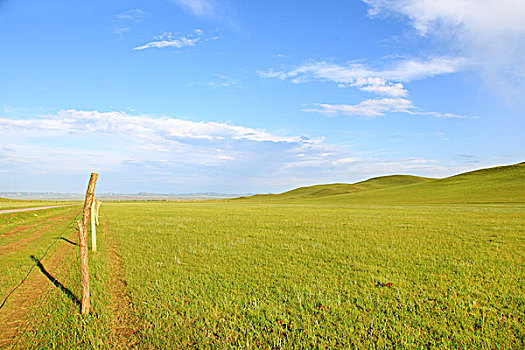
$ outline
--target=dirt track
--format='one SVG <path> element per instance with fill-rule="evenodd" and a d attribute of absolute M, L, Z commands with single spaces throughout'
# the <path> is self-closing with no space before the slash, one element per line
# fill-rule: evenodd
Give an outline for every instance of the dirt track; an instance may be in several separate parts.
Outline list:
<path fill-rule="evenodd" d="M 70 205 L 59 205 L 42 207 L 24 208 L 16 209 L 0 210 L 0 214 L 4 214 L 22 212 L 26 211 L 41 210 L 55 208 L 72 206 L 81 205 L 79 204 L 72 204 Z"/>
<path fill-rule="evenodd" d="M 38 265 L 30 276 L 8 301 L 9 305 L 4 308 L 0 314 L 0 349 L 11 348 L 17 341 L 19 336 L 26 326 L 31 329 L 30 321 L 40 303 L 45 301 L 45 297 L 56 285 L 61 283 L 55 278 L 63 272 L 64 268 L 62 262 L 67 254 L 71 254 L 72 250 L 71 245 L 61 244 L 53 254 L 43 261 L 39 261 Z M 74 231 L 70 233 L 70 237 L 73 241 L 76 235 Z M 63 215 L 58 217 L 63 220 L 67 217 Z M 22 245 L 17 248 L 21 249 Z"/>

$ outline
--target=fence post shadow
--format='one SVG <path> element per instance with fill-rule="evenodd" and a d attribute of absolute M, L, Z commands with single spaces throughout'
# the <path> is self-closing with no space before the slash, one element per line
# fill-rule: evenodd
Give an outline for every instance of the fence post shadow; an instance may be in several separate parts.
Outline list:
<path fill-rule="evenodd" d="M 78 306 L 80 307 L 81 303 L 77 296 L 69 289 L 66 287 L 59 281 L 48 272 L 42 264 L 39 259 L 38 259 L 33 255 L 31 255 L 31 259 L 38 265 L 36 265 L 44 275 L 45 276 L 62 292 L 72 301 Z"/>

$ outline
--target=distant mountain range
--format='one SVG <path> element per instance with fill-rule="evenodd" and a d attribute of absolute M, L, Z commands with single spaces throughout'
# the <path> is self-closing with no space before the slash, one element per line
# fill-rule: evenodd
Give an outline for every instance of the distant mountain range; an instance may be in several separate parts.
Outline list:
<path fill-rule="evenodd" d="M 197 200 L 220 199 L 225 199 L 252 195 L 250 194 L 231 194 L 210 192 L 200 193 L 176 194 L 164 194 L 142 192 L 135 194 L 103 193 L 96 194 L 100 200 Z M 61 201 L 68 200 L 75 201 L 84 199 L 84 194 L 78 193 L 41 192 L 0 192 L 0 197 L 12 199 L 25 200 L 57 200 Z"/>
<path fill-rule="evenodd" d="M 341 183 L 318 185 L 299 188 L 279 194 L 231 194 L 210 192 L 182 194 L 162 194 L 142 192 L 135 194 L 101 193 L 96 194 L 100 200 L 124 201 L 128 200 L 143 201 L 153 200 L 157 201 L 170 200 L 196 200 L 229 199 L 244 201 L 306 201 L 332 203 L 373 203 L 377 204 L 400 203 L 525 203 L 525 162 L 517 164 L 483 169 L 469 172 L 441 179 L 428 178 L 406 175 L 394 175 L 378 177 L 352 184 Z M 21 200 L 34 200 L 81 201 L 85 194 L 73 193 L 43 192 L 2 192 L 0 197 Z"/>

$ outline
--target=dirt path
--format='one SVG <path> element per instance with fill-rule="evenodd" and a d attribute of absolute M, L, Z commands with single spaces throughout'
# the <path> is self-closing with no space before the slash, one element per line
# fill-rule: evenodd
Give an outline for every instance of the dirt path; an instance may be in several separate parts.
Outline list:
<path fill-rule="evenodd" d="M 0 237 L 14 235 L 12 234 L 24 233 L 30 230 L 30 229 L 38 227 L 38 229 L 30 234 L 30 236 L 23 238 L 21 238 L 11 243 L 0 246 L 0 258 L 7 254 L 13 253 L 21 250 L 27 245 L 41 238 L 43 233 L 52 227 L 58 224 L 65 224 L 69 218 L 71 218 L 74 213 L 73 211 L 69 211 L 62 215 L 52 217 L 35 224 L 17 227 L 15 230 L 8 232 L 4 234 L 0 234 Z"/>
<path fill-rule="evenodd" d="M 66 217 L 70 217 L 72 211 L 69 211 L 65 213 L 65 214 L 57 216 L 53 216 L 49 218 L 45 219 L 34 224 L 28 225 L 21 225 L 10 231 L 4 233 L 0 233 L 0 237 L 8 236 L 19 233 L 20 232 L 28 230 L 31 228 L 42 225 L 42 224 L 57 221 Z"/>
<path fill-rule="evenodd" d="M 127 291 L 127 284 L 124 273 L 116 239 L 107 234 L 106 224 L 103 228 L 104 235 L 107 239 L 110 246 L 109 258 L 109 262 L 111 274 L 110 278 L 111 290 L 112 316 L 112 329 L 114 341 L 113 348 L 118 349 L 136 349 L 140 348 L 140 344 L 137 338 L 137 334 L 140 330 L 138 321 L 134 313 L 131 297 Z"/>
<path fill-rule="evenodd" d="M 4 214 L 21 212 L 28 211 L 41 210 L 55 208 L 65 207 L 81 205 L 82 204 L 74 204 L 70 205 L 62 205 L 48 206 L 42 207 L 24 208 L 16 209 L 0 210 L 0 214 Z"/>
<path fill-rule="evenodd" d="M 46 301 L 46 296 L 59 286 L 61 286 L 60 279 L 66 267 L 61 264 L 67 254 L 68 258 L 75 247 L 69 244 L 56 243 L 60 245 L 53 255 L 45 258 L 34 268 L 27 280 L 23 283 L 21 287 L 15 291 L 9 299 L 4 308 L 0 310 L 0 349 L 11 349 L 16 343 L 24 330 L 30 331 L 32 328 L 31 322 L 39 306 Z M 75 235 L 73 231 L 70 236 L 71 239 Z"/>
<path fill-rule="evenodd" d="M 58 288 L 68 289 L 60 283 L 68 273 L 70 266 L 63 266 L 62 262 L 69 259 L 78 247 L 62 241 L 57 243 L 58 247 L 52 254 L 47 256 L 38 266 L 34 268 L 29 277 L 22 285 L 9 299 L 5 307 L 0 310 L 0 349 L 11 349 L 19 340 L 20 335 L 26 331 L 38 329 L 38 325 L 33 326 L 32 322 L 35 314 L 41 305 L 46 303 L 48 293 L 56 293 Z M 112 341 L 108 348 L 119 349 L 138 349 L 142 348 L 137 336 L 140 329 L 140 323 L 134 312 L 131 296 L 127 291 L 127 285 L 117 242 L 108 232 L 107 226 L 101 217 L 103 225 L 101 227 L 101 236 L 105 237 L 109 248 L 107 260 L 109 266 L 110 276 L 111 327 Z M 73 243 L 77 241 L 77 235 L 73 229 L 69 237 Z M 77 296 L 72 296 L 73 302 L 78 302 Z"/>

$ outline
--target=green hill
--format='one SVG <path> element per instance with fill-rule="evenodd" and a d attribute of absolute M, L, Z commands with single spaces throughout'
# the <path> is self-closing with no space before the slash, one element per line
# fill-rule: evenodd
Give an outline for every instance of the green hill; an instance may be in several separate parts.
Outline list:
<path fill-rule="evenodd" d="M 398 175 L 379 177 L 353 184 L 334 184 L 305 187 L 275 195 L 267 195 L 248 197 L 249 200 L 292 201 L 311 201 L 329 203 L 375 203 L 379 204 L 396 203 L 494 203 L 525 202 L 525 163 L 495 167 L 465 173 L 442 179 L 433 179 L 404 175 Z"/>
<path fill-rule="evenodd" d="M 302 199 L 310 199 L 326 197 L 372 190 L 406 185 L 428 181 L 432 179 L 407 175 L 392 175 L 390 176 L 386 176 L 374 178 L 353 184 L 339 183 L 302 187 L 279 194 L 257 195 L 249 197 L 243 197 L 243 199 L 259 200 L 279 200 Z"/>

